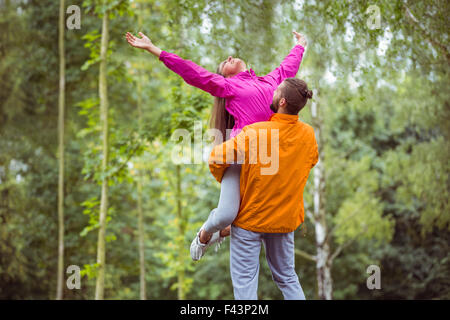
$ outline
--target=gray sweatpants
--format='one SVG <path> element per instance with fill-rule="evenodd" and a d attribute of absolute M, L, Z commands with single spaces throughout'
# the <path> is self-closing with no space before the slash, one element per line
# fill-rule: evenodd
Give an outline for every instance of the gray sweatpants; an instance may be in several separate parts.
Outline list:
<path fill-rule="evenodd" d="M 237 164 L 232 164 L 225 172 L 221 182 L 221 187 L 219 203 L 217 208 L 213 209 L 203 227 L 207 233 L 214 233 L 232 224 L 238 213 L 240 204 L 240 177 L 241 165 Z"/>
<path fill-rule="evenodd" d="M 246 230 L 232 225 L 230 245 L 230 268 L 234 291 L 235 299 L 257 299 L 257 295 L 259 268 L 259 259 L 261 242 L 265 245 L 266 258 L 272 273 L 272 278 L 278 286 L 286 300 L 304 300 L 305 297 L 294 268 L 294 233 L 258 233 Z M 218 207 L 212 210 L 203 227 L 208 233 L 213 233 L 231 225 L 238 213 L 240 204 L 240 177 L 241 165 L 234 164 L 227 168 L 222 179 L 220 197 Z"/>
<path fill-rule="evenodd" d="M 259 260 L 261 243 L 264 244 L 267 262 L 272 273 L 272 278 L 275 282 L 286 300 L 306 300 L 297 275 L 295 271 L 294 246 L 294 232 L 286 233 L 261 233 L 249 231 L 232 225 L 231 229 L 230 252 L 230 269 L 234 292 L 235 300 L 257 300 L 257 296 L 259 269 Z"/>

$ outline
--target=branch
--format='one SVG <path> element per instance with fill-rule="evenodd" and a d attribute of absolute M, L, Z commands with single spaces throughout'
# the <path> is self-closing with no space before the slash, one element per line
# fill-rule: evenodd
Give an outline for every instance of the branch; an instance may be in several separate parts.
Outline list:
<path fill-rule="evenodd" d="M 315 256 L 311 255 L 308 253 L 304 251 L 299 249 L 295 249 L 295 254 L 304 258 L 310 261 L 316 262 L 317 260 Z"/>
<path fill-rule="evenodd" d="M 418 19 L 412 14 L 410 10 L 405 3 L 404 6 L 407 18 L 414 24 L 412 25 L 417 25 L 420 32 L 426 39 L 430 44 L 437 47 L 442 51 L 446 58 L 449 63 L 450 61 L 450 54 L 447 48 L 443 45 L 437 41 L 436 42 L 435 38 L 428 34 L 424 28 L 421 25 Z"/>
<path fill-rule="evenodd" d="M 337 227 L 341 226 L 355 217 L 367 203 L 371 200 L 373 200 L 370 198 L 366 201 L 353 212 L 343 221 L 342 222 L 335 225 L 333 227 L 327 234 L 325 238 L 325 241 L 336 231 Z"/>
<path fill-rule="evenodd" d="M 307 216 L 311 221 L 312 223 L 316 223 L 316 221 L 313 214 L 310 210 L 305 210 L 305 212 Z"/>
<path fill-rule="evenodd" d="M 356 235 L 356 236 L 344 243 L 340 245 L 330 257 L 329 260 L 331 262 L 341 253 L 343 249 L 344 249 L 354 242 L 360 235 L 364 234 L 367 230 L 367 225 L 365 225 L 365 226 L 361 231 L 361 232 Z"/>
<path fill-rule="evenodd" d="M 379 196 L 381 196 L 381 191 L 379 190 L 372 193 L 373 197 L 372 197 L 367 200 L 357 209 L 348 216 L 347 219 L 338 224 L 334 225 L 333 227 L 327 234 L 324 241 L 328 240 L 329 237 L 334 233 L 337 228 L 337 227 L 341 226 L 352 219 L 358 213 L 359 213 L 362 208 L 370 201 Z"/>
<path fill-rule="evenodd" d="M 304 208 L 306 216 L 313 222 L 311 223 L 315 223 L 316 221 L 313 214 L 309 209 L 309 207 L 306 201 L 304 201 Z"/>
<path fill-rule="evenodd" d="M 133 149 L 130 154 L 129 154 L 127 158 L 116 170 L 112 172 L 108 175 L 108 178 L 112 177 L 123 169 L 141 146 L 141 145 L 139 142 Z"/>

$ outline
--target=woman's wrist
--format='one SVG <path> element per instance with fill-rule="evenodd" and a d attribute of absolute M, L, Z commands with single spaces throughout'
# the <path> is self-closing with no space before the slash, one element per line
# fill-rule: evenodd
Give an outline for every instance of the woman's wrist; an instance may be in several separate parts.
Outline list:
<path fill-rule="evenodd" d="M 151 44 L 146 50 L 154 55 L 159 58 L 160 55 L 162 50 L 152 44 Z"/>

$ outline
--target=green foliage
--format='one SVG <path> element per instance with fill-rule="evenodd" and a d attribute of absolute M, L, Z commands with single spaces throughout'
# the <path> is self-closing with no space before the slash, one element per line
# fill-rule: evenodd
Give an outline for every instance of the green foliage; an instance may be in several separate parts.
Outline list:
<path fill-rule="evenodd" d="M 277 66 L 293 45 L 292 29 L 307 33 L 309 45 L 298 75 L 317 91 L 314 97 L 323 120 L 323 157 L 325 173 L 325 207 L 332 251 L 346 246 L 333 263 L 334 299 L 449 299 L 449 177 L 450 135 L 448 27 L 449 1 L 377 1 L 381 16 L 381 29 L 367 28 L 367 1 L 200 1 L 188 0 L 178 1 L 74 0 L 73 4 L 84 7 L 81 30 L 66 30 L 66 48 L 65 225 L 66 267 L 71 264 L 83 266 L 82 290 L 64 290 L 66 299 L 92 299 L 98 266 L 95 262 L 99 203 L 99 182 L 107 175 L 110 182 L 105 297 L 113 299 L 139 299 L 139 261 L 137 227 L 137 181 L 141 178 L 144 218 L 147 297 L 151 299 L 176 299 L 179 286 L 191 299 L 233 299 L 227 241 L 217 253 L 212 250 L 197 264 L 189 258 L 189 244 L 219 198 L 220 185 L 212 178 L 206 164 L 180 166 L 181 194 L 177 191 L 176 167 L 170 157 L 176 145 L 170 138 L 175 129 L 186 129 L 192 135 L 195 122 L 201 120 L 204 133 L 213 100 L 210 95 L 188 85 L 148 53 L 129 47 L 123 38 L 126 31 L 145 32 L 157 46 L 198 63 L 212 72 L 228 55 L 240 57 L 261 76 Z M 53 299 L 56 284 L 57 222 L 57 158 L 58 50 L 56 43 L 59 2 L 50 0 L 7 1 L 1 6 L 0 99 L 0 299 Z M 101 169 L 101 153 L 98 75 L 101 17 L 107 10 L 110 15 L 110 41 L 108 51 L 108 83 L 110 142 L 110 165 L 104 173 Z M 315 298 L 317 289 L 315 264 L 296 255 L 296 267 L 307 299 Z M 283 299 L 273 281 L 266 263 L 261 259 L 260 299 Z M 306 216 L 306 232 L 296 232 L 296 247 L 315 255 L 314 225 Z M 383 290 L 366 290 L 366 267 L 371 264 L 381 265 Z M 306 209 L 312 210 L 313 173 L 305 189 Z M 311 124 L 309 105 L 300 114 L 301 120 Z M 137 110 L 138 100 L 142 109 L 141 119 Z"/>
<path fill-rule="evenodd" d="M 82 270 L 80 272 L 80 276 L 82 277 L 87 276 L 89 280 L 90 279 L 95 279 L 97 276 L 97 272 L 99 265 L 100 264 L 95 263 L 93 264 L 88 264 L 84 265 Z"/>
<path fill-rule="evenodd" d="M 99 226 L 98 215 L 99 210 L 100 202 L 97 197 L 93 197 L 93 198 L 87 200 L 82 203 L 82 206 L 86 208 L 83 210 L 83 214 L 88 215 L 89 217 L 89 225 L 85 227 L 81 233 L 80 234 L 82 237 L 87 235 L 87 233 L 93 230 L 98 229 Z"/>
<path fill-rule="evenodd" d="M 129 7 L 129 0 L 83 0 L 83 7 L 85 7 L 86 12 L 92 12 L 100 17 L 102 17 L 108 10 L 109 14 L 109 19 L 113 19 L 119 16 L 128 15 L 133 17 L 134 13 Z"/>
<path fill-rule="evenodd" d="M 397 198 L 400 203 L 410 210 L 421 210 L 420 223 L 423 225 L 422 234 L 432 231 L 434 225 L 440 228 L 450 228 L 450 216 L 445 212 L 450 212 L 450 205 L 449 201 L 450 197 L 448 185 L 449 176 L 441 173 L 450 171 L 450 166 L 448 160 L 448 149 L 443 151 L 442 147 L 445 143 L 442 136 L 437 139 L 417 144 L 412 147 L 412 151 L 408 154 L 404 154 L 400 151 L 396 152 L 391 152 L 387 155 L 388 175 L 392 179 L 386 183 L 397 186 Z"/>

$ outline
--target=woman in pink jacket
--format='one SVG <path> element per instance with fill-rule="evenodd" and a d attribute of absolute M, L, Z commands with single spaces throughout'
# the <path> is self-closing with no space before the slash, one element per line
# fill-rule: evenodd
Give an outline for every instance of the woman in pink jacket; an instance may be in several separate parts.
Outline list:
<path fill-rule="evenodd" d="M 126 37 L 129 44 L 134 47 L 146 50 L 159 58 L 168 68 L 182 77 L 189 84 L 210 93 L 214 98 L 211 120 L 211 127 L 219 130 L 226 139 L 235 137 L 245 126 L 256 122 L 267 121 L 273 113 L 270 108 L 275 90 L 284 79 L 295 76 L 298 71 L 306 45 L 306 37 L 294 31 L 297 43 L 278 67 L 268 74 L 262 77 L 256 76 L 252 69 L 247 69 L 245 62 L 240 59 L 230 56 L 219 64 L 216 73 L 212 73 L 189 60 L 185 60 L 173 53 L 166 52 L 155 46 L 147 36 L 140 32 L 138 38 L 127 32 Z M 226 170 L 221 183 L 221 191 L 218 207 L 212 210 L 208 219 L 197 234 L 191 245 L 190 252 L 193 260 L 199 260 L 204 254 L 207 248 L 215 243 L 220 244 L 225 236 L 229 235 L 229 227 L 237 215 L 240 203 L 240 165 L 234 163 Z M 228 129 L 232 132 L 227 136 Z"/>

